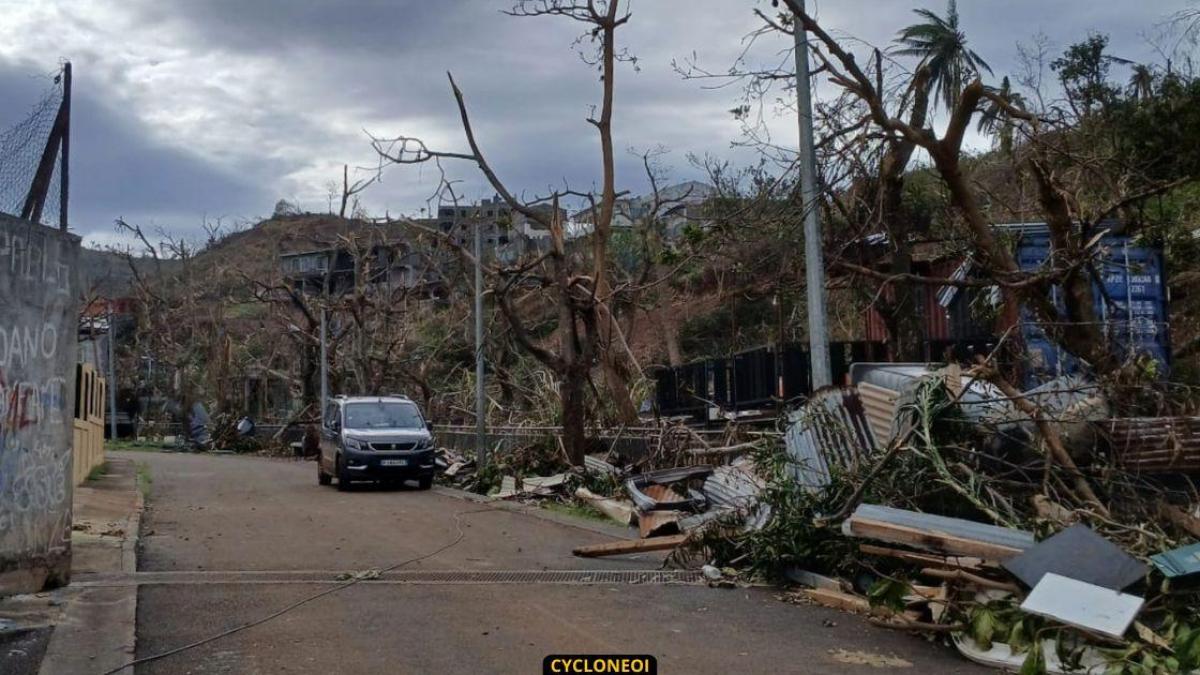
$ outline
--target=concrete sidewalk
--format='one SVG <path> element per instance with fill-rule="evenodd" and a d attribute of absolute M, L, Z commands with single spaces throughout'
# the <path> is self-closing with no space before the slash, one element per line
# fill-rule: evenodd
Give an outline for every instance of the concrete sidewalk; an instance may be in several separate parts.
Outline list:
<path fill-rule="evenodd" d="M 85 588 L 72 584 L 54 591 L 0 600 L 0 618 L 7 618 L 23 629 L 49 636 L 39 670 L 30 654 L 20 663 L 5 664 L 4 656 L 0 654 L 0 671 L 12 666 L 24 672 L 46 675 L 70 675 L 107 672 L 130 661 L 134 657 L 137 595 L 136 588 Z M 97 575 L 118 575 L 136 572 L 136 549 L 143 505 L 142 495 L 137 484 L 137 469 L 133 460 L 110 457 L 106 463 L 106 474 L 75 488 L 73 504 L 72 553 L 72 582 L 84 581 Z"/>

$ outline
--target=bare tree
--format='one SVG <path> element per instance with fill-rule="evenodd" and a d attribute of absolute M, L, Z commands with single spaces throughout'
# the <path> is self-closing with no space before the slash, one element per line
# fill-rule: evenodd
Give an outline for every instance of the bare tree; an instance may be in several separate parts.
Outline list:
<path fill-rule="evenodd" d="M 615 201 L 617 197 L 612 130 L 614 84 L 617 62 L 632 58 L 617 48 L 616 33 L 631 17 L 620 1 L 527 0 L 516 3 L 507 14 L 519 17 L 562 17 L 585 24 L 587 32 L 579 44 L 589 41 L 595 51 L 582 51 L 585 61 L 597 65 L 601 73 L 602 91 L 598 113 L 587 120 L 598 132 L 601 149 L 601 188 L 598 196 L 563 189 L 531 204 L 518 199 L 491 167 L 473 130 L 464 95 L 451 75 L 450 82 L 469 150 L 463 153 L 432 150 L 417 138 L 404 136 L 388 139 L 374 139 L 375 148 L 385 160 L 397 164 L 438 163 L 452 159 L 473 162 L 508 207 L 550 232 L 550 249 L 536 258 L 507 268 L 496 266 L 488 270 L 496 300 L 516 343 L 554 373 L 558 381 L 565 444 L 570 461 L 582 465 L 585 446 L 586 384 L 594 364 L 600 365 L 608 393 L 621 421 L 634 424 L 639 416 L 629 386 L 630 371 L 628 350 L 621 348 L 620 327 L 613 309 L 615 293 L 611 277 L 609 253 Z M 557 319 L 558 349 L 550 349 L 530 334 L 514 296 L 533 283 L 553 290 Z M 584 270 L 569 253 L 566 229 L 559 206 L 561 198 L 582 197 L 590 200 L 593 215 L 590 236 L 590 270 Z M 551 209 L 536 208 L 548 203 Z"/>

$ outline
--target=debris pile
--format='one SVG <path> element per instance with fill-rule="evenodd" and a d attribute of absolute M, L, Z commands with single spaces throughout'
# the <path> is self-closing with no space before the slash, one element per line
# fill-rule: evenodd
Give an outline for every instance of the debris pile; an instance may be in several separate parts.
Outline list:
<path fill-rule="evenodd" d="M 1195 418 L 1118 418 L 1099 387 L 1076 377 L 1062 378 L 1022 393 L 985 368 L 968 373 L 919 365 L 866 365 L 854 386 L 822 389 L 788 417 L 782 448 L 765 444 L 750 456 L 758 470 L 752 517 L 731 524 L 713 516 L 699 527 L 684 527 L 694 557 L 719 565 L 736 564 L 798 584 L 791 597 L 867 615 L 872 623 L 944 637 L 969 659 L 992 667 L 1029 672 L 1098 672 L 1121 673 L 1200 672 L 1200 543 L 1200 494 L 1192 484 L 1192 447 L 1200 447 Z"/>
<path fill-rule="evenodd" d="M 1200 672 L 1200 513 L 1200 494 L 1192 483 L 1200 440 L 1200 419 L 1184 417 L 1122 417 L 1101 386 L 1076 376 L 1059 378 L 1022 393 L 985 365 L 968 371 L 917 364 L 855 364 L 850 386 L 821 389 L 787 417 L 779 433 L 732 428 L 718 444 L 679 424 L 666 428 L 646 456 L 635 460 L 591 455 L 583 467 L 570 468 L 550 450 L 523 450 L 478 472 L 470 460 L 447 451 L 443 458 L 444 479 L 501 498 L 571 503 L 630 529 L 630 539 L 577 548 L 574 554 L 589 557 L 669 551 L 668 562 L 698 567 L 716 587 L 750 576 L 788 581 L 797 586 L 788 597 L 864 614 L 875 624 L 939 636 L 975 662 L 1025 672 Z"/>

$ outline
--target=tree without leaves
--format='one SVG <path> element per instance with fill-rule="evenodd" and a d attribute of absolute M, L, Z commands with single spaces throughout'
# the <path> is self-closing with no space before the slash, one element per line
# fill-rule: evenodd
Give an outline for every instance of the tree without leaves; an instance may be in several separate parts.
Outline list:
<path fill-rule="evenodd" d="M 452 76 L 450 82 L 470 152 L 433 151 L 417 138 L 373 139 L 374 146 L 384 160 L 397 164 L 415 164 L 453 159 L 473 162 L 509 207 L 550 232 L 550 250 L 531 262 L 525 262 L 509 268 L 488 268 L 495 299 L 512 331 L 515 342 L 553 372 L 558 379 L 566 450 L 571 463 L 582 464 L 585 447 L 584 429 L 586 422 L 585 387 L 594 363 L 600 363 L 608 393 L 622 423 L 635 423 L 638 416 L 629 385 L 628 353 L 621 346 L 610 267 L 609 252 L 616 191 L 612 125 L 616 63 L 630 58 L 616 47 L 616 31 L 631 18 L 619 0 L 576 2 L 565 0 L 531 0 L 518 2 L 507 14 L 520 17 L 562 16 L 589 26 L 580 43 L 589 42 L 597 48 L 584 59 L 598 66 L 601 73 L 602 97 L 598 114 L 588 119 L 599 135 L 601 148 L 601 189 L 599 195 L 581 195 L 568 189 L 555 192 L 540 202 L 552 204 L 549 211 L 521 201 L 506 186 L 484 155 L 473 129 L 464 96 Z M 558 321 L 559 349 L 548 349 L 532 336 L 511 297 L 531 280 L 553 290 Z M 560 197 L 585 196 L 593 202 L 593 229 L 590 235 L 591 271 L 583 274 L 567 251 L 566 230 L 558 208 Z"/>

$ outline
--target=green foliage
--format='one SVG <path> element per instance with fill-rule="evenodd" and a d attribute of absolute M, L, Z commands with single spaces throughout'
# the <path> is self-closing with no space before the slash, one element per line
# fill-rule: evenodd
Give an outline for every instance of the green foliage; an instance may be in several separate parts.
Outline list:
<path fill-rule="evenodd" d="M 1108 75 L 1113 58 L 1104 53 L 1108 43 L 1108 35 L 1092 34 L 1086 40 L 1069 46 L 1061 57 L 1051 62 L 1051 68 L 1057 73 L 1069 100 L 1079 113 L 1084 114 L 1095 112 L 1116 99 L 1120 90 L 1109 82 Z"/>
<path fill-rule="evenodd" d="M 987 606 L 977 606 L 969 614 L 970 635 L 980 649 L 987 650 L 992 649 L 993 639 L 997 634 L 997 621 L 995 611 Z"/>
<path fill-rule="evenodd" d="M 1018 672 L 1021 675 L 1043 675 L 1046 671 L 1046 663 L 1041 640 L 1035 640 L 1030 646 L 1030 648 Z"/>
<path fill-rule="evenodd" d="M 882 607 L 899 612 L 905 608 L 905 598 L 911 591 L 911 586 L 906 582 L 899 579 L 883 577 L 876 580 L 868 590 L 867 597 L 872 607 Z"/>
<path fill-rule="evenodd" d="M 739 296 L 729 300 L 709 313 L 697 316 L 684 323 L 679 332 L 680 346 L 689 357 L 723 355 L 731 352 L 762 345 L 771 340 L 778 330 L 776 326 L 777 319 L 769 298 L 761 297 L 751 299 Z"/>
<path fill-rule="evenodd" d="M 108 469 L 107 462 L 102 462 L 90 470 L 87 477 L 87 481 L 94 481 L 98 480 L 106 474 Z"/>
<path fill-rule="evenodd" d="M 743 553 L 748 553 L 752 572 L 769 579 L 780 579 L 787 567 L 798 566 L 814 571 L 831 572 L 847 569 L 854 561 L 855 545 L 833 526 L 819 526 L 815 521 L 820 515 L 833 512 L 840 506 L 849 485 L 842 476 L 834 476 L 835 486 L 828 490 L 816 492 L 805 489 L 795 480 L 794 467 L 785 450 L 777 444 L 763 444 L 752 453 L 758 472 L 768 483 L 760 496 L 761 503 L 770 509 L 771 518 L 763 528 L 745 537 Z"/>
<path fill-rule="evenodd" d="M 974 51 L 968 48 L 964 32 L 960 29 L 957 8 L 955 0 L 949 0 L 945 17 L 940 16 L 928 9 L 913 10 L 924 22 L 911 25 L 901 30 L 896 40 L 902 46 L 895 53 L 921 58 L 921 64 L 929 69 L 931 86 L 937 90 L 940 99 L 947 109 L 951 108 L 968 80 L 983 71 L 991 72 L 990 66 Z"/>

